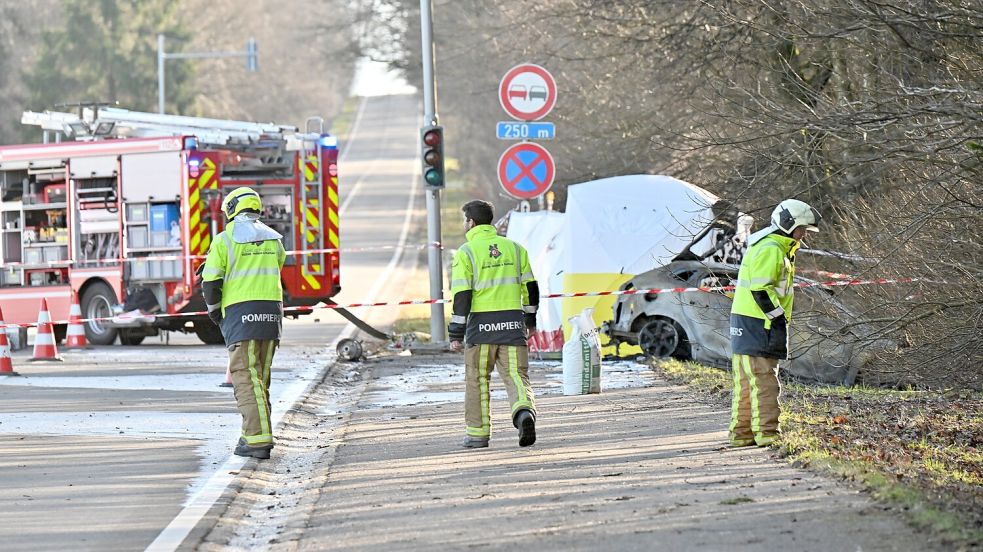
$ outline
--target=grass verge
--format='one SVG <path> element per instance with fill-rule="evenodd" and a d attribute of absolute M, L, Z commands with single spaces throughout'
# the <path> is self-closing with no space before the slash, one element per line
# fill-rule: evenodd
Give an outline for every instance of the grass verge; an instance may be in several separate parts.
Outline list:
<path fill-rule="evenodd" d="M 800 466 L 819 470 L 862 485 L 885 504 L 903 511 L 910 521 L 962 549 L 977 548 L 983 543 L 983 394 L 969 391 L 902 391 L 860 387 L 815 387 L 786 382 L 783 386 L 782 441 L 777 446 L 788 461 Z M 730 403 L 731 373 L 691 362 L 663 361 L 654 367 L 670 380 L 690 385 L 703 395 L 723 403 Z"/>
<path fill-rule="evenodd" d="M 341 111 L 337 116 L 332 119 L 329 132 L 341 141 L 347 141 L 358 108 L 363 98 L 359 97 L 348 97 L 343 102 Z"/>
<path fill-rule="evenodd" d="M 407 333 L 417 333 L 430 334 L 430 316 L 425 317 L 402 317 L 396 320 L 393 327 L 393 330 L 396 335 Z"/>

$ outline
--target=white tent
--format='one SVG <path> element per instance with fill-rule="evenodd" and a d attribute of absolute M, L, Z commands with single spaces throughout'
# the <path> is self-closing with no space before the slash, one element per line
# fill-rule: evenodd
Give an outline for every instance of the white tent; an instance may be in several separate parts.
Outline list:
<path fill-rule="evenodd" d="M 537 279 L 541 294 L 562 293 L 564 256 L 562 235 L 565 217 L 563 213 L 552 211 L 539 211 L 535 212 L 514 212 L 510 214 L 508 228 L 506 237 L 521 244 L 528 251 L 533 272 Z M 562 329 L 561 304 L 559 300 L 549 300 L 541 302 L 537 318 L 537 325 L 539 332 L 539 341 L 531 345 L 540 349 L 551 350 L 556 348 L 546 346 L 558 339 L 562 347 L 562 333 L 555 334 Z"/>
<path fill-rule="evenodd" d="M 570 186 L 568 192 L 564 241 L 569 252 L 564 269 L 568 273 L 613 273 L 638 274 L 668 263 L 703 229 L 714 220 L 711 206 L 719 199 L 704 189 L 668 176 L 656 175 L 629 175 L 603 179 Z"/>
<path fill-rule="evenodd" d="M 614 290 L 629 278 L 670 262 L 713 218 L 711 207 L 717 200 L 716 196 L 701 188 L 668 176 L 652 175 L 627 175 L 572 185 L 568 188 L 567 210 L 565 214 L 551 212 L 511 213 L 507 236 L 527 248 L 542 294 L 602 291 Z M 593 307 L 595 320 L 598 324 L 612 317 L 611 308 L 616 297 L 609 296 L 544 301 L 538 319 L 538 329 L 550 335 L 561 327 L 568 327 L 566 319 L 587 307 Z M 706 246 L 694 247 L 696 253 L 704 251 Z M 557 343 L 554 335 L 549 342 Z"/>

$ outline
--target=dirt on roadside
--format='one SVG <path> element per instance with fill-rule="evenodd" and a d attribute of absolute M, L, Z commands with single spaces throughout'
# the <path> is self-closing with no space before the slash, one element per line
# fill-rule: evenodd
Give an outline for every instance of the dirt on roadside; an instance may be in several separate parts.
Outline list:
<path fill-rule="evenodd" d="M 565 397 L 557 393 L 558 364 L 536 365 L 531 371 L 533 386 L 540 390 L 537 444 L 519 449 L 504 399 L 493 393 L 493 438 L 489 449 L 468 450 L 460 447 L 463 431 L 462 383 L 451 376 L 419 378 L 460 364 L 460 355 L 383 357 L 351 367 L 325 382 L 296 416 L 294 444 L 308 440 L 314 453 L 299 466 L 290 450 L 277 448 L 271 461 L 255 470 L 247 486 L 249 507 L 233 506 L 201 549 L 208 550 L 226 546 L 280 550 L 455 550 L 463 548 L 561 550 L 904 550 L 935 550 L 945 548 L 906 525 L 900 517 L 849 486 L 778 461 L 770 449 L 726 447 L 727 409 L 695 399 L 687 387 L 644 375 L 646 387 L 609 388 L 599 395 Z M 277 501 L 283 484 L 293 478 L 303 481 L 299 497 Z M 328 390 L 345 399 L 347 406 L 329 400 Z M 397 387 L 410 383 L 421 388 L 414 394 Z M 400 401 L 382 401 L 396 392 Z M 493 391 L 503 387 L 493 378 Z M 249 533 L 260 538 L 242 540 Z"/>

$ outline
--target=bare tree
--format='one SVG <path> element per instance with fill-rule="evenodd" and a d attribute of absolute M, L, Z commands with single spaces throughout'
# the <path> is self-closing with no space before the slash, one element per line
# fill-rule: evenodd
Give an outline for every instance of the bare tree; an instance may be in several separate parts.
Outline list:
<path fill-rule="evenodd" d="M 867 342 L 870 362 L 862 377 L 872 381 L 927 385 L 983 385 L 983 299 L 981 279 L 981 139 L 983 132 L 983 12 L 970 0 L 704 0 L 697 2 L 638 0 L 546 0 L 505 3 L 456 0 L 435 3 L 437 54 L 441 115 L 448 124 L 450 155 L 460 158 L 465 174 L 495 190 L 494 165 L 504 145 L 491 138 L 494 123 L 503 117 L 494 94 L 501 74 L 516 62 L 538 62 L 558 76 L 559 100 L 553 115 L 560 136 L 547 146 L 557 159 L 559 195 L 567 184 L 600 177 L 637 172 L 667 173 L 703 186 L 762 221 L 784 197 L 798 197 L 815 205 L 825 214 L 824 231 L 808 245 L 851 254 L 848 258 L 801 256 L 800 263 L 864 277 L 885 276 L 901 283 L 834 290 L 857 311 L 834 338 Z M 412 0 L 398 0 L 407 21 L 402 35 L 406 52 L 417 51 Z M 395 51 L 394 65 L 412 69 L 419 61 Z"/>

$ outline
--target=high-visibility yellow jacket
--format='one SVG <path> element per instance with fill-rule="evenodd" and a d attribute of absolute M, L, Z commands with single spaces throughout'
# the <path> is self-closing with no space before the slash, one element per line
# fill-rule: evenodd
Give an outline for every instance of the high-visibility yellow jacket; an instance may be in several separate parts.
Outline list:
<path fill-rule="evenodd" d="M 468 344 L 484 343 L 525 345 L 525 326 L 522 313 L 535 313 L 538 306 L 538 290 L 526 250 L 521 245 L 498 235 L 495 228 L 490 225 L 478 225 L 468 231 L 466 243 L 459 248 L 455 255 L 452 269 L 451 292 L 455 299 L 450 331 L 453 336 L 466 322 L 466 340 Z M 530 294 L 531 287 L 536 289 Z"/>
<path fill-rule="evenodd" d="M 791 318 L 794 294 L 795 253 L 800 245 L 798 241 L 778 233 L 772 233 L 751 245 L 745 254 L 739 271 L 731 313 L 730 335 L 733 353 L 784 359 L 787 355 L 787 323 Z"/>
<path fill-rule="evenodd" d="M 285 252 L 280 239 L 268 239 L 254 242 L 238 243 L 232 239 L 234 227 L 238 222 L 232 221 L 212 241 L 202 273 L 203 282 L 222 281 L 221 289 L 222 331 L 228 345 L 247 339 L 279 339 L 282 320 L 282 304 L 283 296 L 280 273 L 285 261 Z"/>
<path fill-rule="evenodd" d="M 229 306 L 240 302 L 261 300 L 282 302 L 282 290 L 280 273 L 285 261 L 285 251 L 280 240 L 270 240 L 246 243 L 235 243 L 231 238 L 233 228 L 236 222 L 232 221 L 212 242 L 202 274 L 203 281 L 223 280 L 222 295 L 222 311 Z"/>

